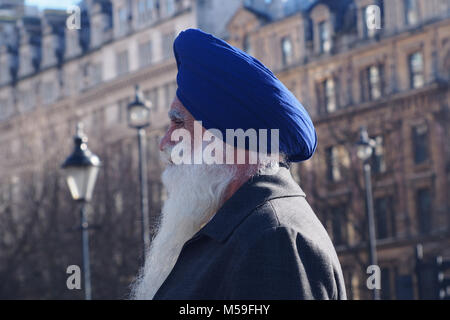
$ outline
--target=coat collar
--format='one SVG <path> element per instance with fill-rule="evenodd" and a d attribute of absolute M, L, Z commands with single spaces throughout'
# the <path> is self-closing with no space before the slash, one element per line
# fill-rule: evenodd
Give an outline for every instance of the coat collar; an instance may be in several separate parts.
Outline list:
<path fill-rule="evenodd" d="M 272 175 L 261 175 L 253 177 L 241 186 L 224 204 L 217 212 L 211 220 L 196 234 L 198 235 L 203 234 L 220 242 L 224 242 L 237 226 L 257 207 L 272 199 L 276 198 L 298 196 L 305 196 L 305 194 L 298 184 L 293 179 L 288 169 L 281 166 L 277 173 Z"/>

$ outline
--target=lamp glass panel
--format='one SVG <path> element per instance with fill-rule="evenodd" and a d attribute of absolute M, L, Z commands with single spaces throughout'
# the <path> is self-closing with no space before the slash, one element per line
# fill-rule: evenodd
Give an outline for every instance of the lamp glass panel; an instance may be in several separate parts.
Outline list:
<path fill-rule="evenodd" d="M 87 175 L 87 181 L 85 198 L 86 200 L 90 200 L 91 199 L 94 188 L 98 174 L 99 170 L 99 167 L 97 166 L 92 166 L 90 167 L 89 167 Z"/>
<path fill-rule="evenodd" d="M 99 167 L 95 166 L 91 166 L 89 167 L 70 167 L 66 169 L 66 178 L 69 189 L 74 200 L 85 200 L 89 201 L 91 199 L 97 176 L 98 175 Z"/>
<path fill-rule="evenodd" d="M 148 124 L 149 120 L 149 111 L 147 108 L 138 106 L 134 106 L 129 109 L 129 121 L 131 126 L 135 127 L 144 126 Z"/>
<path fill-rule="evenodd" d="M 86 194 L 86 189 L 88 178 L 88 172 L 87 167 L 69 167 L 65 169 L 66 173 L 66 180 L 73 199 L 76 200 L 84 199 L 84 197 Z"/>
<path fill-rule="evenodd" d="M 369 145 L 358 145 L 357 150 L 357 156 L 362 160 L 366 160 L 370 158 L 372 154 L 372 147 Z"/>

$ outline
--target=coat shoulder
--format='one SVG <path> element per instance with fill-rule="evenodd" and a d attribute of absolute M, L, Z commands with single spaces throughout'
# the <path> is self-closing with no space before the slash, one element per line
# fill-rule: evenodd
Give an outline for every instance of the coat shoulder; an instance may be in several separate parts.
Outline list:
<path fill-rule="evenodd" d="M 232 238 L 240 243 L 240 250 L 243 256 L 249 256 L 250 252 L 260 251 L 265 252 L 264 257 L 271 252 L 270 256 L 275 257 L 283 252 L 295 252 L 291 259 L 296 256 L 298 270 L 302 270 L 303 279 L 308 279 L 309 293 L 309 298 L 345 299 L 346 296 L 341 267 L 334 247 L 325 229 L 309 205 L 304 197 L 283 197 L 270 200 L 257 208 L 248 216 L 236 230 Z"/>
<path fill-rule="evenodd" d="M 291 196 L 289 197 L 281 197 L 269 200 L 256 208 L 253 211 L 238 227 L 235 231 L 235 236 L 243 236 L 249 238 L 257 238 L 263 230 L 281 227 L 291 229 L 305 238 L 317 243 L 322 243 L 328 247 L 333 247 L 330 239 L 324 227 L 306 200 L 305 196 Z"/>

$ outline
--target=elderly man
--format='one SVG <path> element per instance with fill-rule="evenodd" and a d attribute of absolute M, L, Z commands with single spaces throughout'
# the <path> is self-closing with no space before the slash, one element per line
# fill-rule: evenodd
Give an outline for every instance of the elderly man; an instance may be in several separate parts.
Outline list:
<path fill-rule="evenodd" d="M 317 137 L 312 123 L 305 109 L 285 86 L 259 61 L 225 42 L 199 30 L 190 29 L 180 33 L 173 46 L 178 68 L 177 93 L 169 112 L 171 123 L 159 146 L 167 166 L 161 177 L 169 195 L 163 207 L 158 231 L 147 253 L 145 264 L 133 285 L 131 296 L 135 299 L 347 299 L 340 265 L 334 248 L 325 230 L 307 202 L 303 191 L 293 179 L 288 168 L 289 163 L 309 159 L 316 149 Z M 207 147 L 204 140 L 195 144 L 195 126 L 201 121 L 201 134 L 212 133 L 216 148 L 211 154 L 221 161 L 181 162 L 173 161 L 179 153 L 174 151 L 183 142 L 192 149 L 182 151 L 187 160 L 195 158 L 188 153 L 204 152 Z M 235 140 L 224 139 L 230 129 L 246 132 L 268 129 L 270 134 L 256 137 L 258 143 L 256 148 L 248 143 L 239 146 Z M 182 130 L 190 134 L 189 138 L 175 139 Z M 238 151 L 244 151 L 244 161 L 239 161 Z"/>

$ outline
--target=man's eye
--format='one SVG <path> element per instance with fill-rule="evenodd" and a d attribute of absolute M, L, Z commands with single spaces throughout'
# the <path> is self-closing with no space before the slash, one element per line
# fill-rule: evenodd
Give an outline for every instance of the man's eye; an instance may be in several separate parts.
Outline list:
<path fill-rule="evenodd" d="M 184 124 L 184 122 L 180 120 L 172 120 L 172 124 L 173 123 L 178 126 L 180 126 Z"/>

